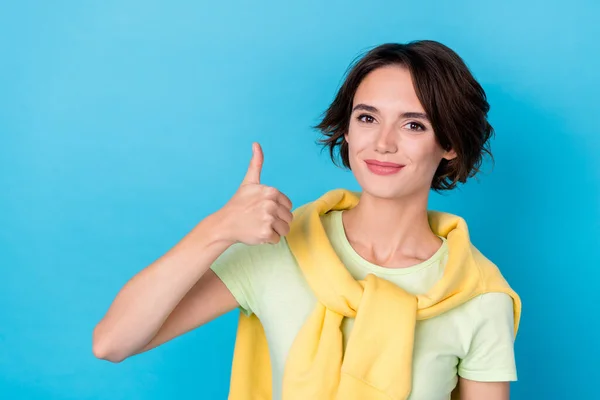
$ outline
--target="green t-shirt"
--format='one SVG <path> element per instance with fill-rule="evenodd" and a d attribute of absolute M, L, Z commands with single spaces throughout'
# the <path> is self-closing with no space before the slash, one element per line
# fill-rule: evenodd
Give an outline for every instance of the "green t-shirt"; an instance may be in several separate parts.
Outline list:
<path fill-rule="evenodd" d="M 462 305 L 434 318 L 417 322 L 414 342 L 412 391 L 409 400 L 448 400 L 459 376 L 476 381 L 513 381 L 517 379 L 514 352 L 514 331 L 512 298 L 503 293 L 489 293 L 477 297 Z M 213 265 L 212 269 L 226 285 L 237 300 L 243 313 L 256 314 L 263 325 L 269 346 L 273 375 L 273 400 L 280 399 L 283 373 L 288 352 L 296 335 L 316 304 L 316 298 L 304 277 L 286 242 L 283 238 L 278 244 L 250 246 L 239 244 L 232 245 Z M 335 251 L 354 278 L 359 280 L 371 273 L 394 283 L 411 294 L 425 294 L 442 276 L 448 252 L 446 240 L 431 258 L 412 267 L 393 269 L 374 265 L 361 257 L 352 247 L 346 237 L 341 217 L 343 211 L 331 211 L 322 218 L 324 228 Z M 345 317 L 342 325 L 345 345 L 354 320 Z"/>

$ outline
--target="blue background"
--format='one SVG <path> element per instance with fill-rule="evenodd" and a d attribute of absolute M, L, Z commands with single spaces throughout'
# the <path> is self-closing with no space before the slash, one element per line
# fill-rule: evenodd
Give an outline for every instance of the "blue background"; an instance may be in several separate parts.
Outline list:
<path fill-rule="evenodd" d="M 513 385 L 513 399 L 592 399 L 600 376 L 598 342 L 598 258 L 600 218 L 599 114 L 600 70 L 600 6 L 590 1 L 480 2 L 392 1 L 216 2 L 118 1 L 5 2 L 0 8 L 0 393 L 2 399 L 226 399 L 237 311 L 160 347 L 116 365 L 94 359 L 91 350 L 91 331 L 125 281 L 170 248 L 204 216 L 220 207 L 234 192 L 247 169 L 252 141 L 260 141 L 265 153 L 263 181 L 280 189 L 298 205 L 334 187 L 357 188 L 351 174 L 335 167 L 317 145 L 313 125 L 332 98 L 349 63 L 364 49 L 384 42 L 434 38 L 450 46 L 464 58 L 489 95 L 496 137 L 492 144 L 496 165 L 488 164 L 479 178 L 451 194 L 431 196 L 431 207 L 457 213 L 467 218 L 475 244 L 497 263 L 524 301 L 523 322 L 516 344 L 519 381 Z"/>

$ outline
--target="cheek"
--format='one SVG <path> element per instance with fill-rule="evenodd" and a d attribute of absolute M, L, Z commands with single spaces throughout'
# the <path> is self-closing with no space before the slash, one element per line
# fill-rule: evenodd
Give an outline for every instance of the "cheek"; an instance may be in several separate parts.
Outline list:
<path fill-rule="evenodd" d="M 441 150 L 434 141 L 410 140 L 405 140 L 402 147 L 410 161 L 418 165 L 428 169 L 432 166 L 437 166 L 442 154 Z"/>
<path fill-rule="evenodd" d="M 364 142 L 364 138 L 362 138 L 358 135 L 354 134 L 352 132 L 346 135 L 346 141 L 348 149 L 348 157 L 351 169 L 355 169 L 357 163 L 364 151 L 367 146 Z"/>
<path fill-rule="evenodd" d="M 350 150 L 355 154 L 369 147 L 370 143 L 370 137 L 373 135 L 369 135 L 369 132 L 360 131 L 360 129 L 355 128 L 353 129 L 350 125 L 349 133 L 345 135 L 346 142 L 347 142 Z"/>

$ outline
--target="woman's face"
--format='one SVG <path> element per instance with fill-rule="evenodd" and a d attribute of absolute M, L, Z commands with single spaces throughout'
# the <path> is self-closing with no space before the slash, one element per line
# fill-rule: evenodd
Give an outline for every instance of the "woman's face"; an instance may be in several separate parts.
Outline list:
<path fill-rule="evenodd" d="M 399 198 L 420 193 L 428 193 L 435 172 L 441 160 L 454 158 L 456 154 L 452 151 L 444 151 L 437 142 L 434 132 L 414 89 L 410 72 L 401 66 L 386 66 L 373 71 L 364 78 L 355 93 L 349 129 L 345 137 L 348 144 L 350 166 L 363 191 L 380 198 Z"/>

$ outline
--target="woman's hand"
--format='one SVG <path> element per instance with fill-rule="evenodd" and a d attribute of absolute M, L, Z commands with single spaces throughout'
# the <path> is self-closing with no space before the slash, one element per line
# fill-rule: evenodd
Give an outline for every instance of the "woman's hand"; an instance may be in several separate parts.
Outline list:
<path fill-rule="evenodd" d="M 245 177 L 237 191 L 221 210 L 217 212 L 218 218 L 222 219 L 224 239 L 234 243 L 239 242 L 249 245 L 268 243 L 274 244 L 279 242 L 280 238 L 288 233 L 293 217 L 291 210 L 292 204 L 289 198 L 274 187 L 267 186 L 260 183 L 260 178 L 264 157 L 259 143 L 253 143 L 253 155 Z"/>

